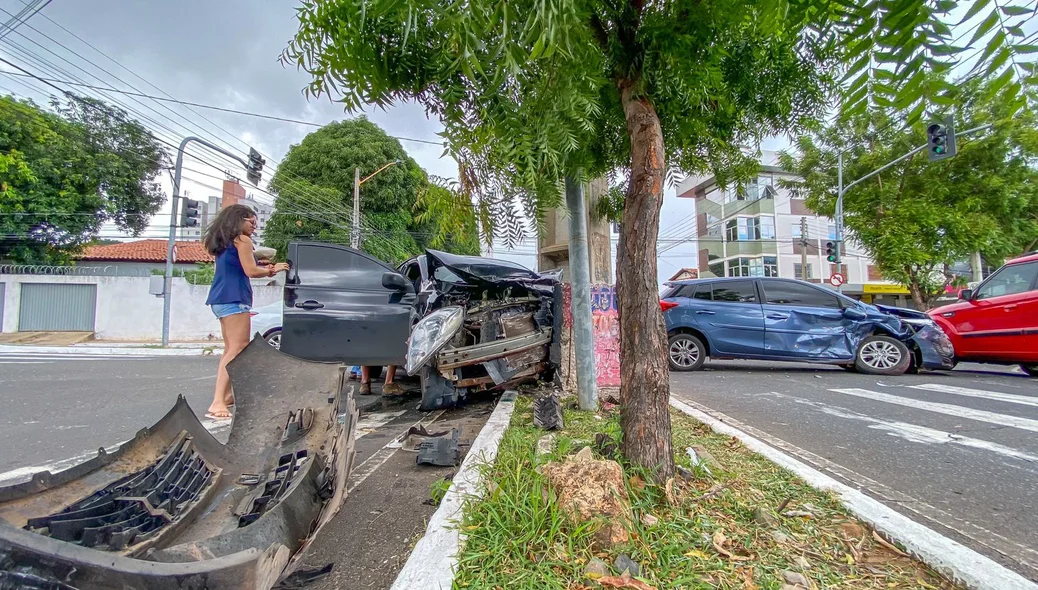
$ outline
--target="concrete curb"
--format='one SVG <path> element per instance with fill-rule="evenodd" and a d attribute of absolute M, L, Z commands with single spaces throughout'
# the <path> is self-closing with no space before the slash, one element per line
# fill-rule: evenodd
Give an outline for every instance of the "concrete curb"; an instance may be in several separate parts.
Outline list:
<path fill-rule="evenodd" d="M 91 355 L 102 356 L 201 356 L 205 354 L 206 348 L 186 348 L 166 349 L 158 348 L 106 347 L 94 346 L 84 347 L 70 346 L 66 347 L 56 346 L 5 345 L 0 345 L 0 354 L 37 354 L 60 355 L 68 354 L 73 355 L 87 356 Z M 215 356 L 221 356 L 222 348 L 214 347 L 211 353 Z"/>
<path fill-rule="evenodd" d="M 1038 590 L 1038 585 L 982 555 L 908 518 L 862 492 L 844 484 L 754 437 L 726 423 L 730 418 L 721 414 L 719 419 L 671 396 L 670 404 L 679 411 L 709 426 L 716 432 L 737 438 L 748 448 L 793 473 L 815 488 L 836 493 L 849 511 L 904 547 L 910 553 L 943 575 L 973 590 Z"/>
<path fill-rule="evenodd" d="M 479 466 L 494 461 L 505 430 L 508 426 L 514 409 L 514 399 L 505 400 L 506 394 L 498 403 L 490 417 L 474 441 L 451 485 L 429 522 L 425 534 L 418 542 L 393 584 L 390 590 L 449 590 L 453 585 L 455 570 L 464 539 L 456 524 L 461 521 L 461 512 L 466 499 L 482 496 L 482 480 Z"/>

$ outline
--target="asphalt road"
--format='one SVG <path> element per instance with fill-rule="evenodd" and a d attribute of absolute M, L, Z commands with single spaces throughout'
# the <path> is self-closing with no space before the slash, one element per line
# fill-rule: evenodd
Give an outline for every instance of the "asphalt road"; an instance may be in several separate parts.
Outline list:
<path fill-rule="evenodd" d="M 1033 579 L 1038 580 L 1038 413 L 1038 379 L 1029 379 L 1015 369 L 984 365 L 965 365 L 954 371 L 892 377 L 875 377 L 815 365 L 722 361 L 709 363 L 701 373 L 671 373 L 672 393 L 792 454 L 840 480 L 862 490 L 908 516 L 954 538 Z"/>

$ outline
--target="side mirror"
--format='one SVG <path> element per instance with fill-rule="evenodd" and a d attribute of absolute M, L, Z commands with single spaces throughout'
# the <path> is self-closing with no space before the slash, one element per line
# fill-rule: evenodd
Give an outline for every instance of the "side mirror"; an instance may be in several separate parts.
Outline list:
<path fill-rule="evenodd" d="M 843 315 L 848 319 L 856 321 L 859 321 L 867 319 L 867 314 L 863 311 L 856 307 L 846 307 L 843 311 Z"/>
<path fill-rule="evenodd" d="M 385 272 L 382 277 L 382 284 L 385 288 L 401 292 L 406 291 L 411 284 L 406 278 L 399 274 L 394 272 Z"/>
<path fill-rule="evenodd" d="M 960 291 L 958 298 L 959 300 L 968 301 L 972 299 L 974 291 L 971 289 L 964 289 Z"/>

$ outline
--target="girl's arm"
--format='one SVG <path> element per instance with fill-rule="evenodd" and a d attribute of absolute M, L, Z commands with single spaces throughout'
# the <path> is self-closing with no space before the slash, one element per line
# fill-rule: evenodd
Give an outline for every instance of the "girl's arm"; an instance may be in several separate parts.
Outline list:
<path fill-rule="evenodd" d="M 240 235 L 234 242 L 242 268 L 247 276 L 251 278 L 273 277 L 276 272 L 274 265 L 264 266 L 259 266 L 256 262 L 253 247 L 251 240 L 248 236 Z"/>

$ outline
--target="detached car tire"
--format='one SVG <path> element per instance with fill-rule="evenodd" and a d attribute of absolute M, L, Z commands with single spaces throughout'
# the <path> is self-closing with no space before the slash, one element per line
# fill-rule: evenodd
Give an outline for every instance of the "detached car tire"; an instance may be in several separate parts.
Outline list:
<path fill-rule="evenodd" d="M 1031 377 L 1038 377 L 1038 364 L 1021 364 L 1020 367 L 1025 373 Z"/>
<path fill-rule="evenodd" d="M 888 336 L 874 335 L 868 337 L 859 345 L 855 358 L 855 368 L 863 374 L 880 375 L 900 375 L 905 373 L 910 367 L 912 360 L 911 351 L 904 343 Z"/>
<path fill-rule="evenodd" d="M 706 359 L 706 348 L 699 338 L 691 334 L 679 333 L 670 337 L 668 343 L 668 360 L 671 370 L 678 371 L 693 371 L 701 369 Z"/>

